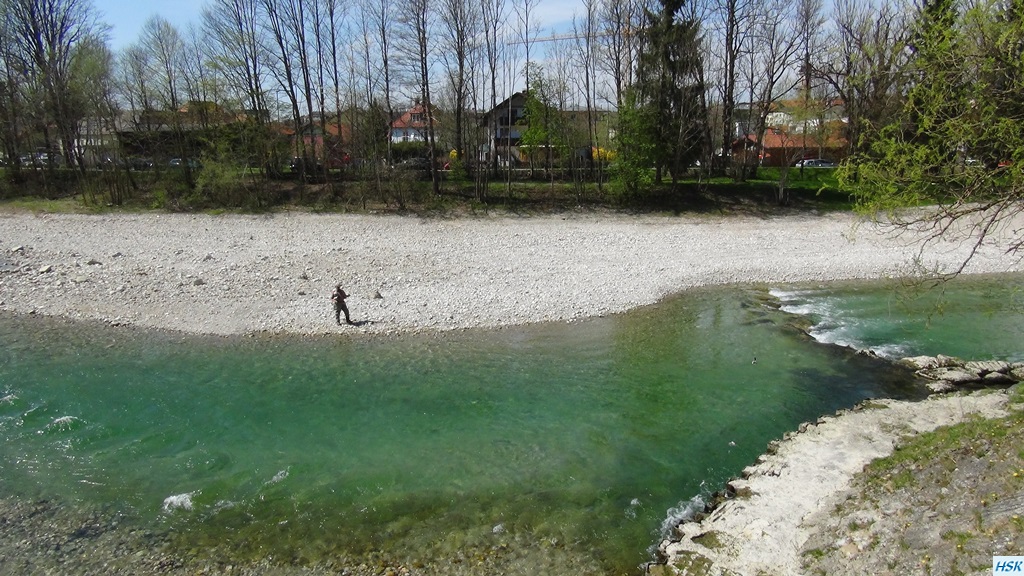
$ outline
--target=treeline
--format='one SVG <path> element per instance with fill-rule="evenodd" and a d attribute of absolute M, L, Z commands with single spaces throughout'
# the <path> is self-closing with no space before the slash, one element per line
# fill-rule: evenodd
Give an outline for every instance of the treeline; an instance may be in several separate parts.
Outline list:
<path fill-rule="evenodd" d="M 169 203 L 188 196 L 214 204 L 263 204 L 280 200 L 266 186 L 294 173 L 298 183 L 325 181 L 333 198 L 358 180 L 360 193 L 400 204 L 407 201 L 393 167 L 404 155 L 428 158 L 424 180 L 435 195 L 454 182 L 484 200 L 497 183 L 515 178 L 507 139 L 504 159 L 496 135 L 519 120 L 488 114 L 518 90 L 528 92 L 520 143 L 548 152 L 530 155 L 530 176 L 597 184 L 600 194 L 641 195 L 658 181 L 675 184 L 692 173 L 748 178 L 763 159 L 767 134 L 781 131 L 791 136 L 781 166 L 810 153 L 808 142 L 841 142 L 841 156 L 869 160 L 874 146 L 897 123 L 905 123 L 908 98 L 930 73 L 919 46 L 927 28 L 941 25 L 951 35 L 978 21 L 1019 25 L 1022 0 L 833 1 L 813 0 L 581 0 L 569 26 L 555 37 L 541 34 L 538 0 L 209 0 L 193 25 L 183 31 L 154 16 L 134 43 L 114 53 L 107 44 L 106 27 L 89 0 L 0 0 L 0 131 L 8 180 L 52 174 L 45 182 L 88 182 L 93 194 L 116 204 L 155 182 L 130 162 L 151 162 L 176 184 L 163 190 Z M 391 122 L 418 103 L 427 119 L 421 143 L 396 148 L 390 133 Z M 979 57 L 1007 57 L 1011 48 L 996 43 L 971 52 Z M 784 202 L 786 170 L 780 171 L 779 199 Z M 305 193 L 301 185 L 289 189 L 287 201 Z M 102 178 L 89 173 L 93 168 L 110 168 Z"/>

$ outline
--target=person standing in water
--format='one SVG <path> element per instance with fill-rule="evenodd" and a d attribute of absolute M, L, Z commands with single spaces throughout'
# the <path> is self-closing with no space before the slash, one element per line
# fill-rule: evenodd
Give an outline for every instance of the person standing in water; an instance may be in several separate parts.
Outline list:
<path fill-rule="evenodd" d="M 348 296 L 342 288 L 339 283 L 331 296 L 334 306 L 336 321 L 339 325 L 341 324 L 340 317 L 343 311 L 347 324 L 352 325 L 353 323 L 350 318 L 350 314 L 347 306 L 345 300 Z"/>

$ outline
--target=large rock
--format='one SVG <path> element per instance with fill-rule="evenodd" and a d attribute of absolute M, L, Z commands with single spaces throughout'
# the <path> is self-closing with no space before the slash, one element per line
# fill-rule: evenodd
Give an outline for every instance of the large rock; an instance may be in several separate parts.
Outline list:
<path fill-rule="evenodd" d="M 917 375 L 928 380 L 927 386 L 932 393 L 941 393 L 952 392 L 965 387 L 1000 386 L 1007 386 L 1024 379 L 1024 367 L 999 360 L 975 361 L 964 362 L 953 357 L 939 355 L 938 357 L 922 356 L 906 358 L 900 362 L 915 369 Z"/>
<path fill-rule="evenodd" d="M 915 370 L 933 369 L 938 367 L 938 362 L 936 358 L 931 356 L 917 356 L 915 357 L 909 357 L 899 360 L 899 363 L 906 365 Z"/>
<path fill-rule="evenodd" d="M 942 355 L 936 356 L 920 356 L 903 358 L 899 362 L 916 370 L 922 370 L 940 368 L 960 367 L 964 365 L 963 361 L 958 358 Z"/>
<path fill-rule="evenodd" d="M 983 378 L 979 373 L 959 367 L 942 367 L 919 370 L 917 374 L 927 379 L 936 381 L 940 380 L 949 382 L 958 385 L 965 385 L 980 382 Z"/>
<path fill-rule="evenodd" d="M 750 484 L 746 479 L 735 478 L 729 481 L 727 485 L 728 490 L 733 493 L 737 497 L 748 497 L 752 495 Z"/>
<path fill-rule="evenodd" d="M 935 380 L 933 381 L 929 381 L 926 385 L 929 391 L 933 394 L 942 394 L 954 392 L 958 389 L 957 385 L 951 382 L 943 380 Z"/>
<path fill-rule="evenodd" d="M 1008 386 L 1017 382 L 1018 380 L 1009 374 L 994 371 L 985 374 L 982 381 L 987 385 L 995 385 L 999 386 L 1003 385 Z"/>
<path fill-rule="evenodd" d="M 929 380 L 928 387 L 933 394 L 949 393 L 965 387 L 1002 386 L 1010 385 L 1024 379 L 1024 367 L 999 360 L 988 360 L 963 362 L 947 356 L 939 356 L 934 358 L 926 356 L 903 359 L 902 364 L 916 369 L 916 374 Z"/>
<path fill-rule="evenodd" d="M 1005 374 L 1009 373 L 1011 366 L 1008 362 L 993 360 L 987 361 L 970 361 L 965 363 L 964 366 L 967 370 L 978 372 L 983 376 L 992 373 L 1000 373 Z"/>

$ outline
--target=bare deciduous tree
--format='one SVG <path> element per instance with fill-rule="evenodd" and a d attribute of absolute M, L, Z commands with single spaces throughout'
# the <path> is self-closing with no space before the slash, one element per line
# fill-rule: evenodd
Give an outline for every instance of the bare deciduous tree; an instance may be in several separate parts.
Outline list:
<path fill-rule="evenodd" d="M 723 0 L 720 9 L 722 26 L 721 35 L 722 48 L 720 52 L 722 56 L 721 83 L 721 124 L 722 130 L 721 159 L 727 161 L 730 157 L 731 146 L 734 132 L 736 101 L 737 66 L 742 55 L 744 41 L 750 22 L 753 5 L 752 0 Z M 727 163 L 722 161 L 722 169 L 728 168 Z"/>
<path fill-rule="evenodd" d="M 748 43 L 745 57 L 747 82 L 752 110 L 755 114 L 755 140 L 758 151 L 762 149 L 769 114 L 780 99 L 791 92 L 799 84 L 799 78 L 794 72 L 798 61 L 800 40 L 789 0 L 767 0 L 761 3 L 754 17 L 752 31 L 745 37 Z M 745 162 L 740 170 L 743 179 L 750 172 L 756 172 L 758 163 Z M 779 197 L 780 203 L 786 199 Z"/>
<path fill-rule="evenodd" d="M 383 100 L 388 124 L 395 118 L 394 105 L 392 94 L 394 80 L 393 59 L 393 47 L 391 43 L 394 32 L 393 8 L 391 0 L 365 0 L 362 9 L 364 20 L 370 24 L 364 27 L 368 31 L 372 30 L 372 36 L 376 42 L 379 59 L 377 71 L 381 82 L 379 96 Z M 378 96 L 378 92 L 371 79 L 370 34 L 366 34 L 367 60 L 367 85 L 368 101 L 372 102 Z M 393 163 L 390 135 L 387 140 L 387 152 L 385 161 L 389 165 Z"/>
<path fill-rule="evenodd" d="M 24 90 L 27 84 L 26 79 L 30 68 L 13 42 L 0 42 L 0 66 L 4 75 L 0 79 L 0 137 L 3 141 L 4 152 L 11 161 L 11 165 L 15 171 L 20 169 L 19 153 L 22 146 L 22 137 L 27 119 L 28 113 Z M 7 38 L 13 37 L 13 14 L 5 7 L 0 12 L 0 37 Z"/>
<path fill-rule="evenodd" d="M 593 179 L 595 167 L 600 163 L 594 162 L 593 149 L 601 144 L 598 139 L 596 121 L 597 49 L 598 23 L 598 7 L 597 0 L 584 0 L 584 16 L 574 18 L 573 25 L 575 40 L 575 63 L 581 74 L 573 75 L 577 80 L 578 88 L 584 97 L 587 131 L 587 147 L 590 153 L 583 157 L 590 160 L 587 167 Z M 574 169 L 574 180 L 577 184 L 577 189 L 582 190 L 579 171 Z M 598 179 L 599 190 L 602 185 L 601 180 Z M 577 158 L 574 152 L 573 159 Z"/>
<path fill-rule="evenodd" d="M 624 91 L 633 81 L 638 51 L 638 34 L 642 24 L 643 6 L 638 0 L 602 0 L 598 10 L 598 25 L 597 42 L 601 45 L 600 56 L 596 62 L 598 69 L 608 75 L 611 80 L 613 97 L 605 97 L 616 109 L 621 105 Z"/>
<path fill-rule="evenodd" d="M 539 32 L 538 24 L 535 19 L 535 9 L 541 0 L 515 0 L 513 3 L 513 8 L 517 18 L 518 26 L 516 30 L 518 37 L 518 43 L 524 47 L 525 55 L 524 75 L 526 91 L 530 90 L 531 50 L 533 40 Z"/>
<path fill-rule="evenodd" d="M 833 10 L 832 28 L 833 34 L 828 43 L 829 49 L 819 69 L 822 78 L 829 83 L 844 104 L 848 118 L 848 145 L 851 153 L 866 149 L 867 143 L 860 140 L 865 130 L 883 125 L 898 106 L 902 98 L 901 89 L 905 80 L 903 73 L 909 57 L 905 48 L 909 40 L 911 8 L 903 3 L 877 2 L 864 2 L 860 0 L 837 0 Z"/>
<path fill-rule="evenodd" d="M 233 90 L 235 98 L 242 102 L 258 117 L 263 117 L 255 112 L 267 109 L 263 84 L 265 77 L 265 55 L 262 44 L 259 23 L 259 0 L 210 0 L 203 12 L 203 27 L 214 46 L 211 58 Z"/>
<path fill-rule="evenodd" d="M 267 137 L 268 107 L 264 84 L 266 77 L 265 65 L 267 57 L 260 20 L 259 0 L 212 0 L 203 11 L 203 26 L 212 44 L 210 58 L 219 73 L 227 84 L 233 99 L 243 106 L 247 124 L 253 129 L 244 135 L 245 148 L 251 152 L 243 152 L 247 167 L 252 166 L 265 173 L 276 174 L 281 163 Z"/>
<path fill-rule="evenodd" d="M 333 116 L 337 134 L 336 146 L 341 146 L 347 144 L 342 141 L 342 83 L 340 59 L 341 39 L 338 34 L 342 27 L 342 22 L 347 11 L 346 6 L 339 0 L 320 0 L 323 4 L 322 12 L 323 16 L 322 28 L 327 39 L 327 50 L 324 56 L 328 61 L 328 71 L 332 84 L 332 91 L 334 98 L 334 111 Z M 333 155 L 340 155 L 343 150 L 335 150 Z"/>
<path fill-rule="evenodd" d="M 433 191 L 436 196 L 440 193 L 440 177 L 437 164 L 437 148 L 435 128 L 435 115 L 431 90 L 431 46 L 429 39 L 433 20 L 429 0 L 416 0 L 412 3 L 413 13 L 413 26 L 415 33 L 419 57 L 419 74 L 418 81 L 422 97 L 426 126 L 429 164 Z"/>
<path fill-rule="evenodd" d="M 505 0 L 481 0 L 485 42 L 486 64 L 490 82 L 490 105 L 489 110 L 494 111 L 498 103 L 498 84 L 499 74 L 498 69 L 504 46 L 500 34 L 504 20 L 507 16 L 507 10 Z M 491 120 L 492 124 L 490 128 L 491 140 L 488 145 L 492 172 L 496 178 L 498 170 L 498 152 L 495 136 L 498 132 L 498 121 L 497 114 L 492 114 Z"/>
<path fill-rule="evenodd" d="M 47 137 L 46 146 L 60 149 L 66 161 L 84 167 L 74 153 L 79 134 L 79 124 L 84 115 L 74 93 L 73 62 L 82 43 L 103 33 L 89 0 L 4 0 L 0 7 L 5 14 L 5 43 L 10 43 L 22 65 L 31 66 L 45 102 L 44 106 L 47 121 L 52 122 L 57 132 L 56 142 Z M 49 165 L 54 166 L 54 157 L 51 153 Z"/>
<path fill-rule="evenodd" d="M 268 68 L 272 77 L 288 101 L 290 107 L 292 126 L 295 136 L 293 147 L 294 156 L 305 159 L 308 155 L 302 135 L 302 115 L 300 110 L 297 77 L 294 70 L 295 64 L 293 47 L 295 43 L 289 21 L 279 8 L 276 0 L 260 0 L 261 4 L 262 20 L 267 31 L 269 40 L 273 47 L 270 51 L 272 55 L 272 63 Z M 299 163 L 300 175 L 305 176 L 305 161 Z"/>
<path fill-rule="evenodd" d="M 189 167 L 192 147 L 189 143 L 183 114 L 186 110 L 187 91 L 185 93 L 186 44 L 178 30 L 165 19 L 153 16 L 144 26 L 141 42 L 141 47 L 148 53 L 150 66 L 147 72 L 148 81 L 157 87 L 157 98 L 163 113 L 164 122 L 170 125 L 174 139 L 171 145 L 174 155 L 185 160 L 183 173 L 187 184 L 191 187 L 195 186 L 194 175 Z"/>
<path fill-rule="evenodd" d="M 148 52 L 150 66 L 148 79 L 149 83 L 156 86 L 160 104 L 166 111 L 177 111 L 182 105 L 182 72 L 184 68 L 184 42 L 178 30 L 166 20 L 160 17 L 152 17 L 145 23 L 141 40 L 141 47 Z"/>
<path fill-rule="evenodd" d="M 481 16 L 478 4 L 470 0 L 441 0 L 443 44 L 440 48 L 453 98 L 454 137 L 453 146 L 458 160 L 462 161 L 465 156 L 465 145 L 466 123 L 470 93 L 470 74 L 472 70 L 474 52 L 478 49 L 477 38 L 481 31 Z"/>
<path fill-rule="evenodd" d="M 801 119 L 802 127 L 801 131 L 802 151 L 806 151 L 808 144 L 807 138 L 814 120 L 813 126 L 819 129 L 824 126 L 824 119 L 821 114 L 812 119 L 812 111 L 816 109 L 821 110 L 821 106 L 812 105 L 814 91 L 815 69 L 815 60 L 820 49 L 821 39 L 820 31 L 824 24 L 822 0 L 800 0 L 796 8 L 796 21 L 802 61 L 800 71 L 802 78 L 801 98 L 802 102 Z"/>

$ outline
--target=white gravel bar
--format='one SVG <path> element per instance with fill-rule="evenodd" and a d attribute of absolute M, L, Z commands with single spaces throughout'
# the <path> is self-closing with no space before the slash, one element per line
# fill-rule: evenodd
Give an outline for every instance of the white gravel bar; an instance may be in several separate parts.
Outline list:
<path fill-rule="evenodd" d="M 904 276 L 917 264 L 947 270 L 959 265 L 972 247 L 968 241 L 944 241 L 922 245 L 922 235 L 896 236 L 851 214 L 791 215 L 774 217 L 681 215 L 677 216 L 576 213 L 525 217 L 505 216 L 438 218 L 386 215 L 334 215 L 291 213 L 268 215 L 102 214 L 39 214 L 16 212 L 0 214 L 0 310 L 210 334 L 288 333 L 392 334 L 573 320 L 622 312 L 693 287 L 731 283 L 781 283 Z M 1005 238 L 998 235 L 973 258 L 968 273 L 1022 271 L 1020 258 L 1005 252 Z M 357 326 L 335 326 L 329 295 L 339 282 L 351 296 L 347 302 Z M 1005 228 L 1006 235 L 1022 228 L 1020 219 Z"/>

